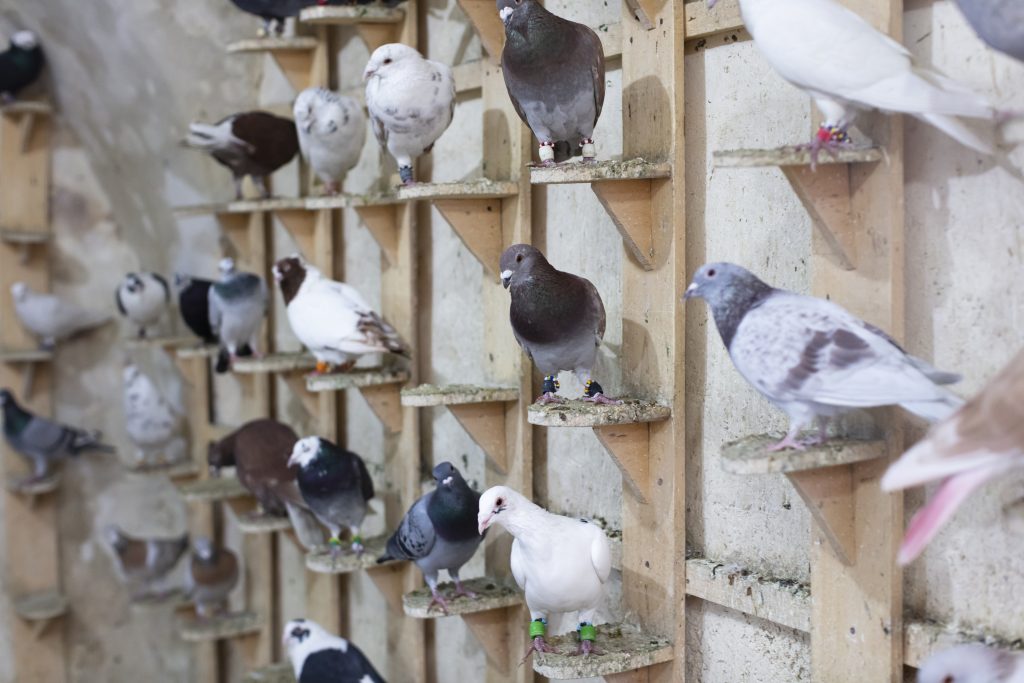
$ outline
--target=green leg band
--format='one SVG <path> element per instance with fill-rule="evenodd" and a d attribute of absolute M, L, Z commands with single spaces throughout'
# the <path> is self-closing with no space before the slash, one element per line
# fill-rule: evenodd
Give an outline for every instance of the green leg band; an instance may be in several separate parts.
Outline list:
<path fill-rule="evenodd" d="M 342 545 L 340 540 L 336 537 L 333 537 L 329 539 L 329 545 L 333 547 L 339 547 Z"/>
<path fill-rule="evenodd" d="M 529 635 L 531 639 L 538 637 L 544 637 L 546 630 L 546 622 L 542 619 L 538 619 L 530 622 L 529 631 Z"/>
<path fill-rule="evenodd" d="M 593 624 L 587 623 L 582 623 L 578 628 L 579 637 L 581 641 L 590 641 L 592 642 L 596 640 L 596 628 Z"/>
<path fill-rule="evenodd" d="M 362 538 L 359 536 L 353 536 L 352 541 L 353 545 L 354 544 L 362 545 Z"/>

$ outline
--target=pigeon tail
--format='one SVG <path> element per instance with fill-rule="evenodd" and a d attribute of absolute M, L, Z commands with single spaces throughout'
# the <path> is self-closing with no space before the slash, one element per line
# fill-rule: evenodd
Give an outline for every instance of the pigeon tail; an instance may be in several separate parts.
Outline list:
<path fill-rule="evenodd" d="M 371 343 L 379 343 L 387 351 L 406 358 L 411 358 L 411 353 L 396 330 L 375 312 L 369 311 L 362 314 L 358 324 L 359 331 L 364 333 Z"/>
<path fill-rule="evenodd" d="M 85 452 L 101 452 L 111 454 L 115 453 L 116 449 L 113 446 L 101 443 L 102 433 L 98 431 L 90 432 L 79 432 L 75 434 L 69 451 L 72 456 L 77 456 Z"/>
<path fill-rule="evenodd" d="M 231 366 L 230 355 L 226 348 L 219 348 L 215 366 L 215 372 L 219 374 L 227 373 Z"/>
<path fill-rule="evenodd" d="M 918 117 L 934 126 L 962 144 L 980 153 L 988 155 L 994 154 L 994 147 L 971 130 L 959 119 L 953 116 L 934 114 L 923 114 L 917 114 Z"/>
<path fill-rule="evenodd" d="M 201 150 L 208 151 L 238 146 L 248 148 L 249 144 L 232 134 L 231 125 L 214 125 L 194 122 L 189 125 L 189 133 L 185 141 L 187 145 Z"/>
<path fill-rule="evenodd" d="M 932 423 L 938 422 L 950 416 L 964 404 L 963 400 L 950 392 L 946 392 L 942 398 L 931 401 L 907 402 L 899 404 L 902 408 Z"/>
<path fill-rule="evenodd" d="M 323 535 L 320 527 L 312 513 L 291 502 L 286 501 L 285 504 L 288 516 L 299 541 L 308 551 L 323 544 Z"/>

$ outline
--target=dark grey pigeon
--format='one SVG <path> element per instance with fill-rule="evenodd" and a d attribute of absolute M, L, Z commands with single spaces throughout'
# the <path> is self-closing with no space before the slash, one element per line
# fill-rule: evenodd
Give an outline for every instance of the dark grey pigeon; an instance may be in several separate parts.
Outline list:
<path fill-rule="evenodd" d="M 3 429 L 5 439 L 10 447 L 29 461 L 33 468 L 33 475 L 21 484 L 36 483 L 48 477 L 56 463 L 69 457 L 76 457 L 84 452 L 93 451 L 113 453 L 115 448 L 101 443 L 101 433 L 97 431 L 87 431 L 67 426 L 33 414 L 18 405 L 10 391 L 4 388 L 0 393 L 0 406 L 3 412 Z"/>
<path fill-rule="evenodd" d="M 982 40 L 995 50 L 1002 52 L 1024 62 L 1024 3 L 1019 0 L 957 0 L 957 4 L 968 21 Z"/>
<path fill-rule="evenodd" d="M 225 258 L 220 263 L 222 279 L 209 288 L 209 320 L 211 328 L 220 340 L 221 350 L 216 367 L 217 372 L 224 373 L 246 345 L 254 355 L 260 356 L 260 333 L 263 319 L 266 314 L 268 299 L 267 287 L 264 278 L 254 274 L 236 271 L 233 259 Z"/>
<path fill-rule="evenodd" d="M 939 371 L 927 363 L 906 353 L 892 338 L 879 329 L 860 320 L 833 302 L 773 288 L 745 269 L 730 263 L 710 263 L 699 267 L 683 298 L 701 297 L 707 301 L 721 337 L 739 373 L 790 418 L 788 435 L 769 450 L 799 449 L 825 441 L 828 419 L 853 409 L 897 405 L 931 422 L 946 418 L 964 402 L 940 385 L 959 382 L 960 376 Z M 818 420 L 819 434 L 809 441 L 797 440 L 798 433 Z"/>
<path fill-rule="evenodd" d="M 32 31 L 23 30 L 16 33 L 11 37 L 10 45 L 8 49 L 0 54 L 0 102 L 12 102 L 20 91 L 29 86 L 39 78 L 44 65 L 44 56 L 37 37 Z"/>
<path fill-rule="evenodd" d="M 281 35 L 284 29 L 285 19 L 297 16 L 303 8 L 317 4 L 316 0 L 231 0 L 232 4 L 243 11 L 260 17 L 264 21 L 263 32 L 267 35 Z"/>
<path fill-rule="evenodd" d="M 557 375 L 560 371 L 573 371 L 585 385 L 584 401 L 611 404 L 620 402 L 604 395 L 602 386 L 590 377 L 605 330 L 606 320 L 604 306 L 597 288 L 587 279 L 557 270 L 551 266 L 540 251 L 530 245 L 518 244 L 507 248 L 500 258 L 501 281 L 511 294 L 510 320 L 516 340 L 545 376 L 542 396 L 537 399 L 540 403 L 562 402 L 555 394 L 558 388 Z"/>
<path fill-rule="evenodd" d="M 459 577 L 460 568 L 470 560 L 485 536 L 478 532 L 477 518 L 480 493 L 470 488 L 457 468 L 448 461 L 434 467 L 435 490 L 421 497 L 408 511 L 397 529 L 387 542 L 386 553 L 377 561 L 382 562 L 396 559 L 413 561 L 421 569 L 432 594 L 431 606 L 437 603 L 447 615 L 448 611 L 447 601 L 437 588 L 439 571 L 445 569 L 455 583 L 456 588 L 453 597 L 464 595 L 473 599 L 477 595 L 464 588 Z"/>
<path fill-rule="evenodd" d="M 572 154 L 582 153 L 584 160 L 593 160 L 596 155 L 593 139 L 593 132 L 602 109 L 605 92 L 605 66 L 602 46 L 596 33 L 587 26 L 555 16 L 535 0 L 497 0 L 499 15 L 505 26 L 506 40 L 501 59 L 505 83 L 512 102 L 521 119 L 530 127 L 540 143 L 540 161 L 547 166 L 557 162 L 555 145 L 564 150 L 567 145 Z"/>

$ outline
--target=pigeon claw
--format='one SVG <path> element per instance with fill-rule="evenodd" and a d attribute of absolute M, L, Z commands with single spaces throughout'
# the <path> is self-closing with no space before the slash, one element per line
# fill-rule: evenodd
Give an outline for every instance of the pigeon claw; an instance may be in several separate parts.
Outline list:
<path fill-rule="evenodd" d="M 806 444 L 787 434 L 782 440 L 768 448 L 768 452 L 777 452 L 791 448 L 800 451 L 806 450 Z"/>
<path fill-rule="evenodd" d="M 475 599 L 479 597 L 478 594 L 470 590 L 466 589 L 461 582 L 457 582 L 455 590 L 452 595 L 453 598 L 463 596 L 469 599 Z"/>
<path fill-rule="evenodd" d="M 565 403 L 565 399 L 558 396 L 552 392 L 545 392 L 535 400 L 537 404 L 558 404 Z"/>
<path fill-rule="evenodd" d="M 555 649 L 547 644 L 545 640 L 542 636 L 534 637 L 523 658 L 520 662 L 520 666 L 526 662 L 534 652 L 543 653 L 556 653 Z"/>
<path fill-rule="evenodd" d="M 436 604 L 446 616 L 449 614 L 448 604 L 442 595 L 435 590 L 432 590 L 432 599 L 428 606 L 428 613 Z"/>
<path fill-rule="evenodd" d="M 605 654 L 604 650 L 598 649 L 592 640 L 581 640 L 577 646 L 576 651 L 567 654 L 567 656 L 588 656 L 592 655 L 597 656 L 601 656 Z"/>
<path fill-rule="evenodd" d="M 598 393 L 592 396 L 583 395 L 582 400 L 586 402 L 590 402 L 603 405 L 620 405 L 624 402 L 618 399 L 607 397 L 602 393 Z"/>

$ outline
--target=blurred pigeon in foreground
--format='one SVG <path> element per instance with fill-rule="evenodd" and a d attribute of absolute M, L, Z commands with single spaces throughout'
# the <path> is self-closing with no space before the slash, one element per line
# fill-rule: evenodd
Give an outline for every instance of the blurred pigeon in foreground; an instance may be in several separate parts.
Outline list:
<path fill-rule="evenodd" d="M 386 554 L 378 561 L 398 560 L 413 560 L 423 573 L 432 594 L 431 606 L 436 604 L 448 614 L 447 602 L 437 588 L 439 570 L 446 570 L 455 583 L 456 588 L 453 597 L 463 595 L 473 599 L 478 596 L 463 587 L 459 574 L 461 567 L 470 560 L 485 535 L 478 533 L 477 522 L 480 494 L 469 487 L 458 470 L 448 461 L 435 466 L 433 473 L 437 488 L 418 499 L 402 519 L 399 527 L 387 542 Z"/>
<path fill-rule="evenodd" d="M 1012 469 L 1024 467 L 1024 352 L 1020 352 L 998 376 L 954 414 L 932 428 L 929 434 L 910 449 L 888 469 L 881 483 L 883 490 L 892 491 L 941 480 L 942 484 L 929 502 L 914 515 L 907 530 L 899 555 L 899 562 L 905 565 L 915 559 L 966 499 L 979 487 Z"/>
<path fill-rule="evenodd" d="M 12 36 L 9 48 L 0 54 L 0 102 L 7 103 L 14 101 L 16 94 L 37 80 L 41 73 L 45 59 L 37 37 L 32 31 L 23 30 L 16 33 Z"/>
<path fill-rule="evenodd" d="M 236 271 L 233 259 L 225 258 L 220 263 L 222 279 L 212 285 L 209 291 L 209 320 L 211 328 L 218 336 L 221 346 L 221 352 L 216 367 L 217 372 L 226 372 L 242 347 L 248 346 L 256 356 L 260 356 L 260 332 L 267 309 L 268 295 L 265 280 L 256 274 Z"/>
<path fill-rule="evenodd" d="M 445 131 L 451 123 L 455 105 L 455 82 L 451 68 L 444 64 L 426 59 L 411 47 L 396 42 L 376 48 L 363 72 L 363 79 L 366 84 L 366 104 L 376 139 L 397 161 L 402 182 L 407 185 L 414 183 L 413 164 L 415 158 L 430 151 L 436 141 Z"/>
<path fill-rule="evenodd" d="M 357 164 L 365 141 L 366 121 L 362 107 L 355 99 L 321 88 L 308 88 L 298 95 L 293 109 L 300 148 L 303 156 L 323 183 L 327 194 L 335 196 L 341 189 L 340 179 Z"/>
<path fill-rule="evenodd" d="M 533 652 L 554 652 L 544 640 L 548 618 L 551 613 L 577 613 L 579 644 L 577 654 L 601 654 L 594 646 L 597 631 L 592 620 L 604 599 L 611 568 L 611 556 L 608 538 L 602 529 L 584 519 L 574 519 L 550 513 L 531 502 L 514 490 L 504 486 L 496 486 L 485 491 L 480 498 L 478 514 L 478 529 L 481 534 L 494 523 L 501 526 L 514 536 L 510 559 L 511 571 L 518 585 L 524 592 L 531 619 L 529 631 L 531 642 L 527 657 Z"/>
<path fill-rule="evenodd" d="M 115 525 L 109 525 L 103 530 L 106 541 L 114 552 L 118 570 L 123 580 L 131 586 L 133 591 L 132 599 L 140 599 L 148 597 L 160 597 L 160 593 L 154 589 L 155 584 L 165 578 L 175 566 L 188 547 L 188 538 L 187 534 L 177 538 L 135 538 L 125 533 Z"/>
<path fill-rule="evenodd" d="M 184 459 L 187 445 L 182 434 L 183 418 L 161 393 L 153 381 L 134 364 L 124 366 L 123 376 L 124 386 L 123 405 L 126 431 L 136 450 L 136 459 L 141 464 L 154 464 L 178 462 Z"/>
<path fill-rule="evenodd" d="M 247 175 L 251 176 L 262 197 L 269 198 L 270 194 L 265 178 L 292 160 L 298 151 L 298 139 L 294 122 L 262 111 L 253 111 L 231 115 L 212 125 L 198 122 L 191 123 L 186 141 L 188 145 L 208 153 L 217 161 L 231 170 L 235 182 L 236 199 L 242 199 L 242 180 Z"/>
<path fill-rule="evenodd" d="M 983 41 L 994 49 L 1024 62 L 1024 4 L 1019 0 L 956 0 L 957 4 L 969 23 Z"/>
<path fill-rule="evenodd" d="M 827 420 L 848 410 L 897 404 L 920 417 L 933 422 L 945 418 L 964 402 L 940 385 L 959 381 L 959 376 L 937 370 L 924 361 L 909 355 L 882 331 L 862 321 L 830 301 L 772 288 L 744 268 L 727 262 L 701 265 L 683 298 L 701 297 L 707 301 L 723 342 L 740 374 L 791 419 L 787 436 L 769 450 L 799 449 L 826 441 Z M 797 441 L 798 433 L 817 419 L 820 433 L 811 441 Z"/>
<path fill-rule="evenodd" d="M 296 619 L 286 623 L 283 638 L 297 683 L 385 683 L 383 679 L 360 649 L 346 639 L 330 634 L 315 622 L 305 619 Z"/>
<path fill-rule="evenodd" d="M 536 248 L 522 243 L 507 248 L 500 258 L 501 279 L 511 296 L 510 319 L 516 340 L 545 376 L 542 396 L 537 399 L 541 403 L 562 402 L 555 394 L 558 388 L 557 375 L 559 371 L 574 371 L 585 387 L 583 400 L 613 405 L 621 402 L 604 396 L 603 387 L 590 377 L 605 330 L 605 311 L 599 292 L 589 280 L 572 274 L 556 270 Z"/>
<path fill-rule="evenodd" d="M 113 453 L 115 448 L 101 443 L 101 433 L 97 431 L 87 431 L 67 426 L 33 414 L 18 405 L 10 391 L 4 388 L 0 393 L 0 406 L 3 412 L 3 432 L 8 445 L 32 464 L 34 474 L 20 484 L 36 483 L 48 477 L 56 463 L 69 457 L 76 457 L 82 453 L 91 451 Z"/>
<path fill-rule="evenodd" d="M 992 649 L 978 643 L 959 646 L 933 654 L 923 664 L 918 673 L 917 683 L 1024 683 L 1024 654 Z"/>
<path fill-rule="evenodd" d="M 157 323 L 169 305 L 170 299 L 170 289 L 165 279 L 157 273 L 140 272 L 142 273 L 128 273 L 116 291 L 115 297 L 119 311 L 133 323 L 138 326 L 138 338 L 147 337 L 147 328 Z"/>
<path fill-rule="evenodd" d="M 102 325 L 110 321 L 111 316 L 104 312 L 88 310 L 55 295 L 38 293 L 25 283 L 16 281 L 11 288 L 16 313 L 23 326 L 40 340 L 41 348 L 52 349 L 60 341 L 79 333 Z"/>
<path fill-rule="evenodd" d="M 201 620 L 222 614 L 227 611 L 227 598 L 237 583 L 239 576 L 239 567 L 236 555 L 228 548 L 216 547 L 209 538 L 199 538 L 194 541 L 188 576 L 188 593 L 194 602 L 197 615 Z"/>
<path fill-rule="evenodd" d="M 289 322 L 295 335 L 317 357 L 317 373 L 327 372 L 334 364 L 348 370 L 361 355 L 372 353 L 391 353 L 408 358 L 411 354 L 393 327 L 373 310 L 357 290 L 344 283 L 325 278 L 318 269 L 307 263 L 298 254 L 278 260 L 273 271 L 282 293 Z"/>
<path fill-rule="evenodd" d="M 605 92 L 605 68 L 602 44 L 596 33 L 587 26 L 564 19 L 548 11 L 536 0 L 497 0 L 497 7 L 505 28 L 506 40 L 501 57 L 502 71 L 509 95 L 519 117 L 530 127 L 540 144 L 540 160 L 545 166 L 556 163 L 556 142 L 568 147 L 572 155 L 582 152 L 583 159 L 593 161 L 596 155 L 593 132 L 602 109 Z"/>
<path fill-rule="evenodd" d="M 303 8 L 317 4 L 317 0 L 230 0 L 236 7 L 243 11 L 260 17 L 264 23 L 261 35 L 281 35 L 284 29 L 285 19 L 297 16 Z"/>

